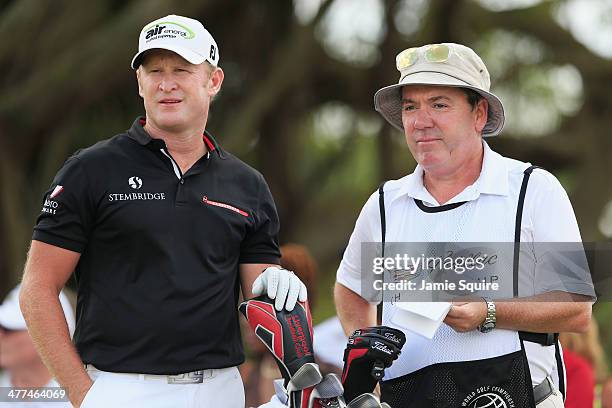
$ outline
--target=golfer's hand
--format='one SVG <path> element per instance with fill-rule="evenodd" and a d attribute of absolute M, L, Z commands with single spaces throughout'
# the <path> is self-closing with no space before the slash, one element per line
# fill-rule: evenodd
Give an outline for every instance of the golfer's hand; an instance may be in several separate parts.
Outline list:
<path fill-rule="evenodd" d="M 467 332 L 476 329 L 485 320 L 487 311 L 486 303 L 483 301 L 477 301 L 473 302 L 454 302 L 449 312 L 444 320 L 444 322 L 458 332 Z"/>
<path fill-rule="evenodd" d="M 256 279 L 253 284 L 252 291 L 253 295 L 258 296 L 266 293 L 269 298 L 275 299 L 275 306 L 276 310 L 281 311 L 284 306 L 287 311 L 292 311 L 297 301 L 306 301 L 307 297 L 307 291 L 305 286 L 293 272 L 277 267 L 267 267 Z"/>

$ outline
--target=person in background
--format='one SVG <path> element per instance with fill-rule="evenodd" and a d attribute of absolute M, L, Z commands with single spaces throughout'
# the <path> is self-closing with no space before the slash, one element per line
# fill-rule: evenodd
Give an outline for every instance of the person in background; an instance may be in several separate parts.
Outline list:
<path fill-rule="evenodd" d="M 0 389 L 6 388 L 21 389 L 26 388 L 59 387 L 46 367 L 35 349 L 33 342 L 27 330 L 26 323 L 20 310 L 18 298 L 19 300 L 20 284 L 11 291 L 0 305 Z M 22 400 L 2 403 L 0 399 L 0 407 L 14 408 L 23 407 L 32 408 L 55 407 L 70 407 L 69 402 L 49 402 L 43 401 L 33 402 Z M 58 297 L 68 324 L 70 333 L 74 333 L 75 321 L 72 307 L 66 295 L 62 291 Z M 6 396 L 3 391 L 2 395 Z"/>
<path fill-rule="evenodd" d="M 584 333 L 560 333 L 560 340 L 563 347 L 563 356 L 566 370 L 567 388 L 565 403 L 565 408 L 575 408 L 592 407 L 595 399 L 595 388 L 596 384 L 604 382 L 607 375 L 607 366 L 602 346 L 599 340 L 599 332 L 597 323 L 593 318 L 589 325 L 588 331 Z"/>
<path fill-rule="evenodd" d="M 317 324 L 313 329 L 314 333 L 314 350 L 319 364 L 323 366 L 328 373 L 335 373 L 341 376 L 344 365 L 344 353 L 348 340 L 348 338 L 344 332 L 339 317 L 334 315 Z M 344 252 L 344 248 L 339 253 L 339 260 L 341 261 Z"/>
<path fill-rule="evenodd" d="M 321 368 L 321 371 L 325 373 L 335 373 L 341 376 L 344 364 L 343 358 L 348 339 L 344 332 L 340 320 L 336 314 L 318 324 L 313 328 L 314 334 L 314 350 L 317 361 Z"/>
<path fill-rule="evenodd" d="M 612 377 L 608 377 L 607 380 L 603 382 L 601 390 L 601 408 L 612 408 Z"/>

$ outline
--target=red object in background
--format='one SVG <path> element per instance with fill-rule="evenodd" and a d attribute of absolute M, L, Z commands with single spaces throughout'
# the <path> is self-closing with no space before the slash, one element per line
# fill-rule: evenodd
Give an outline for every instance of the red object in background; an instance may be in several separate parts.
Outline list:
<path fill-rule="evenodd" d="M 563 352 L 567 378 L 567 386 L 565 408 L 592 408 L 594 401 L 594 392 L 595 386 L 594 371 L 592 366 L 586 359 L 571 351 L 564 349 Z"/>

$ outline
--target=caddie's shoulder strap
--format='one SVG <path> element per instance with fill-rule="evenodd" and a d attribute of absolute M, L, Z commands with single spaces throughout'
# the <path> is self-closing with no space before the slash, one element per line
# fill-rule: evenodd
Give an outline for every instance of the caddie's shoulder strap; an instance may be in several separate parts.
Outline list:
<path fill-rule="evenodd" d="M 533 170 L 543 168 L 533 165 L 523 171 L 523 178 L 519 194 L 515 223 L 514 246 L 513 273 L 513 291 L 514 297 L 518 297 L 519 293 L 518 287 L 519 279 L 520 236 L 524 203 L 529 179 Z M 519 331 L 519 337 L 522 341 L 526 341 L 540 344 L 546 346 L 555 346 L 555 355 L 559 379 L 559 389 L 565 398 L 565 385 L 562 359 L 558 342 L 559 333 L 538 333 Z"/>
<path fill-rule="evenodd" d="M 387 181 L 383 181 L 380 185 L 378 189 L 379 195 L 379 208 L 380 212 L 381 232 L 381 256 L 384 257 L 385 244 L 386 238 L 386 220 L 385 209 L 384 190 L 384 186 Z"/>
<path fill-rule="evenodd" d="M 519 266 L 520 244 L 521 228 L 524 203 L 528 182 L 531 174 L 533 170 L 540 167 L 532 165 L 523 172 L 523 178 L 519 195 L 516 214 L 515 224 L 514 245 L 513 268 L 513 293 L 514 297 L 518 297 L 518 286 L 519 280 L 518 278 Z"/>
<path fill-rule="evenodd" d="M 384 257 L 385 250 L 386 234 L 386 220 L 385 209 L 384 190 L 384 186 L 387 181 L 383 181 L 380 185 L 378 189 L 379 195 L 379 205 L 381 228 L 381 257 Z M 377 307 L 377 324 L 380 325 L 382 324 L 382 319 L 383 305 L 385 301 L 381 301 Z M 384 300 L 384 293 L 383 295 L 383 300 Z M 384 273 L 383 278 L 384 280 Z"/>

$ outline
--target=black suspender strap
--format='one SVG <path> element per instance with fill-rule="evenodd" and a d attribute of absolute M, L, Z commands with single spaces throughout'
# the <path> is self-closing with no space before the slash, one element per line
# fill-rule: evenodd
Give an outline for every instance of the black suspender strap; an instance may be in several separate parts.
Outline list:
<path fill-rule="evenodd" d="M 514 246 L 513 269 L 513 291 L 514 297 L 518 297 L 519 271 L 520 239 L 523 210 L 525 197 L 528 183 L 530 176 L 534 169 L 542 167 L 532 165 L 525 170 L 519 196 L 516 215 L 515 225 Z M 526 341 L 548 346 L 555 345 L 555 354 L 559 379 L 559 389 L 565 398 L 565 386 L 563 364 L 558 341 L 559 333 L 536 333 L 520 331 L 519 334 L 520 341 Z"/>
<path fill-rule="evenodd" d="M 520 331 L 519 336 L 521 340 L 536 343 L 547 346 L 555 345 L 559 337 L 558 333 L 540 333 L 526 332 Z"/>
<path fill-rule="evenodd" d="M 378 190 L 379 192 L 379 208 L 380 212 L 381 230 L 381 243 L 382 247 L 381 256 L 384 257 L 385 246 L 386 232 L 386 220 L 385 211 L 384 192 L 384 188 L 385 182 L 381 183 Z"/>
<path fill-rule="evenodd" d="M 564 367 L 561 350 L 560 349 L 560 345 L 557 340 L 555 343 L 555 355 L 557 366 L 558 377 L 559 389 L 563 396 L 563 400 L 565 401 L 566 397 L 565 376 Z M 558 337 L 558 333 L 554 334 L 559 338 Z"/>
<path fill-rule="evenodd" d="M 378 190 L 379 192 L 379 204 L 381 227 L 381 257 L 384 257 L 385 250 L 386 234 L 386 218 L 385 211 L 384 192 L 384 188 L 385 182 L 381 183 Z M 383 293 L 382 300 L 379 304 L 377 308 L 377 324 L 382 324 L 382 316 L 384 301 L 384 291 Z M 384 280 L 384 273 L 383 278 Z"/>
<path fill-rule="evenodd" d="M 533 170 L 540 167 L 532 165 L 525 170 L 519 196 L 516 215 L 515 225 L 514 246 L 513 269 L 513 293 L 514 297 L 518 297 L 519 271 L 520 240 L 522 218 L 524 203 L 528 181 Z"/>

